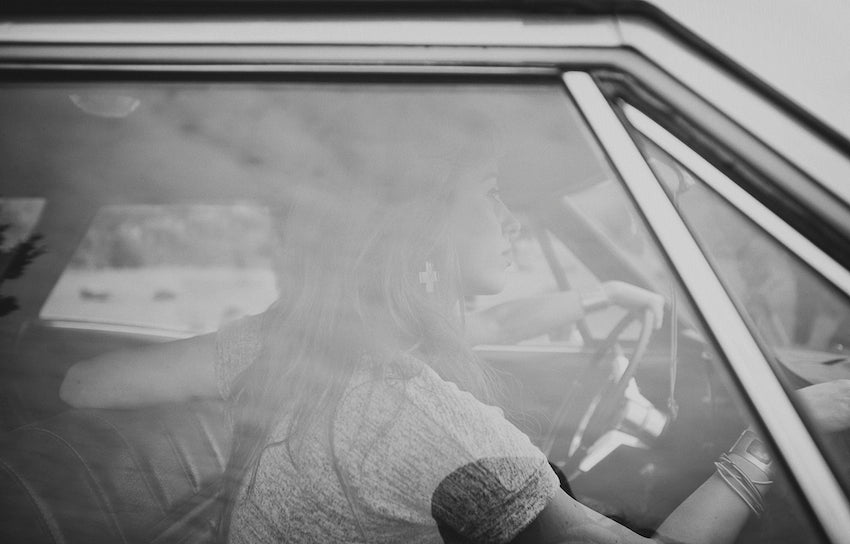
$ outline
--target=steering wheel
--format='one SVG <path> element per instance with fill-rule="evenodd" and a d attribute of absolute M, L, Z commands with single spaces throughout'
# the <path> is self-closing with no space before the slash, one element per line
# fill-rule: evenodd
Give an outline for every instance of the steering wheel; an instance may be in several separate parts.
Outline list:
<path fill-rule="evenodd" d="M 577 472 L 581 463 L 608 432 L 619 428 L 626 421 L 627 390 L 646 351 L 652 331 L 653 316 L 650 310 L 632 311 L 622 318 L 610 332 L 572 385 L 553 418 L 549 433 L 550 441 L 544 449 L 552 461 L 571 477 Z M 641 321 L 639 337 L 629 358 L 625 356 L 621 343 L 621 335 L 635 321 Z M 558 432 L 575 414 L 581 414 L 577 428 L 568 437 Z M 632 429 L 622 429 L 633 442 L 641 440 Z M 566 456 L 553 458 L 552 454 L 566 450 Z M 651 406 L 646 409 L 654 410 Z"/>

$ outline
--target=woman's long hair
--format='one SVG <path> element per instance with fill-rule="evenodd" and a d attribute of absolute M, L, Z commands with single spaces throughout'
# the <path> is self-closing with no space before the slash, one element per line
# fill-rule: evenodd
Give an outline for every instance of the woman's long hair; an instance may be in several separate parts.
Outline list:
<path fill-rule="evenodd" d="M 251 486 L 262 453 L 277 425 L 287 425 L 287 446 L 292 452 L 301 446 L 308 430 L 334 412 L 357 366 L 367 357 L 372 364 L 392 365 L 405 350 L 422 359 L 446 380 L 452 381 L 485 401 L 491 398 L 490 374 L 480 365 L 462 337 L 462 293 L 449 216 L 458 174 L 468 164 L 494 154 L 493 128 L 478 124 L 460 139 L 450 135 L 440 142 L 426 142 L 419 135 L 406 140 L 396 132 L 363 143 L 355 155 L 369 175 L 367 180 L 354 175 L 345 179 L 309 181 L 295 188 L 280 235 L 279 300 L 264 314 L 262 354 L 233 385 L 231 400 L 234 406 L 234 437 L 226 474 L 225 505 L 219 536 L 226 538 L 239 490 L 246 478 Z M 440 276 L 433 292 L 428 292 L 418 276 L 429 261 Z"/>

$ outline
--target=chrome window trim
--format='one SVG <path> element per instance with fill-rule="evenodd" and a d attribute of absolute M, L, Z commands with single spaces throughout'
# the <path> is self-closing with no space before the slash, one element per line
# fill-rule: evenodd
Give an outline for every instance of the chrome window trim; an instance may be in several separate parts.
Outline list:
<path fill-rule="evenodd" d="M 405 21 L 400 18 L 344 18 L 248 19 L 232 20 L 209 18 L 194 22 L 153 20 L 144 22 L 114 20 L 110 21 L 35 22 L 17 21 L 0 22 L 0 62 L 5 69 L 51 68 L 72 70 L 87 67 L 131 71 L 141 69 L 172 71 L 185 68 L 201 72 L 207 67 L 225 67 L 229 71 L 314 71 L 333 70 L 346 72 L 369 71 L 376 66 L 394 67 L 405 73 L 403 66 L 553 66 L 563 62 L 595 62 L 590 51 L 615 50 L 621 43 L 612 18 L 516 17 L 503 16 L 484 18 L 418 18 Z"/>
<path fill-rule="evenodd" d="M 623 110 L 630 123 L 641 133 L 659 146 L 708 185 L 723 198 L 753 221 L 800 259 L 814 268 L 835 286 L 850 297 L 850 273 L 827 254 L 803 236 L 702 157 L 638 109 L 624 102 Z"/>
<path fill-rule="evenodd" d="M 638 50 L 649 59 L 672 74 L 697 95 L 702 97 L 780 154 L 806 172 L 832 193 L 840 197 L 846 205 L 850 205 L 850 158 L 771 104 L 745 85 L 676 40 L 647 21 L 634 17 L 621 17 L 618 25 L 625 44 Z"/>
<path fill-rule="evenodd" d="M 16 70 L 28 72 L 45 71 L 80 72 L 108 72 L 116 74 L 151 73 L 173 74 L 178 73 L 213 74 L 328 74 L 337 74 L 341 76 L 356 74 L 369 75 L 383 75 L 387 74 L 410 75 L 512 76 L 541 76 L 558 77 L 561 71 L 553 67 L 519 66 L 494 66 L 387 64 L 315 64 L 311 63 L 299 64 L 272 64 L 256 65 L 234 64 L 113 64 L 35 63 L 17 64 L 0 62 L 0 70 Z"/>
<path fill-rule="evenodd" d="M 496 44 L 500 46 L 593 47 L 617 47 L 622 43 L 613 18 L 598 16 L 578 19 L 554 16 L 426 17 L 304 17 L 273 19 L 274 17 L 226 19 L 212 17 L 190 20 L 154 20 L 140 21 L 128 19 L 81 21 L 7 21 L 0 24 L 0 44 L 89 44 L 130 45 L 158 44 L 177 45 L 243 45 L 247 44 L 332 45 L 374 45 L 487 46 Z"/>
<path fill-rule="evenodd" d="M 0 64 L 7 69 L 28 69 L 32 67 L 59 69 L 82 67 L 123 70 L 187 68 L 200 71 L 207 67 L 222 67 L 231 71 L 274 71 L 289 72 L 303 68 L 313 69 L 353 71 L 383 66 L 403 67 L 460 66 L 475 69 L 479 67 L 530 67 L 534 68 L 562 66 L 567 63 L 577 65 L 617 65 L 624 56 L 637 56 L 623 49 L 610 47 L 574 47 L 554 48 L 535 46 L 486 47 L 418 46 L 387 45 L 383 46 L 269 45 L 181 45 L 145 44 L 112 46 L 105 44 L 4 44 L 0 41 Z"/>
<path fill-rule="evenodd" d="M 825 531 L 834 542 L 843 542 L 850 533 L 850 505 L 798 414 L 715 274 L 679 215 L 628 133 L 589 74 L 582 72 L 566 72 L 563 77 L 565 84 L 643 213 L 681 278 L 755 408 Z"/>

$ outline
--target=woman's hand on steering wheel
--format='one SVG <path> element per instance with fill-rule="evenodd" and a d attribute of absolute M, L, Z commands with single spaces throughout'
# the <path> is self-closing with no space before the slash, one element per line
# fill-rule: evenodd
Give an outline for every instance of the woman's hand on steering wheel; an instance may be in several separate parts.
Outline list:
<path fill-rule="evenodd" d="M 609 281 L 601 283 L 601 287 L 610 302 L 629 310 L 642 309 L 646 309 L 650 310 L 653 316 L 653 321 L 652 325 L 654 329 L 659 329 L 663 321 L 665 300 L 662 295 L 622 281 Z"/>

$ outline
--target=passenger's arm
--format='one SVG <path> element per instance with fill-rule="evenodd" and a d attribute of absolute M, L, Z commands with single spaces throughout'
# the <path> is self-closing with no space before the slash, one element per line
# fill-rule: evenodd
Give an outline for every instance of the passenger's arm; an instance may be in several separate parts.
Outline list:
<path fill-rule="evenodd" d="M 214 367 L 215 355 L 215 334 L 208 334 L 187 339 L 111 352 L 75 364 L 69 369 L 60 388 L 60 398 L 73 407 L 116 408 L 133 408 L 152 404 L 187 401 L 196 398 L 215 398 L 220 396 L 215 377 Z"/>

